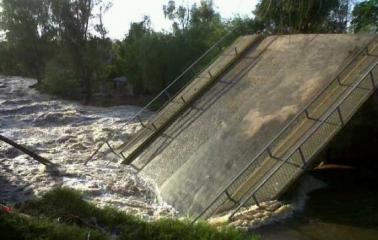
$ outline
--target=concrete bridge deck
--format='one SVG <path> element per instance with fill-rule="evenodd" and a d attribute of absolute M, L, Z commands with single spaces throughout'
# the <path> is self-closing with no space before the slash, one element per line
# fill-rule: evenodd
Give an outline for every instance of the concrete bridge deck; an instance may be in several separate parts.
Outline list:
<path fill-rule="evenodd" d="M 230 186 L 227 199 L 222 201 L 221 206 L 217 206 L 217 211 L 231 208 L 260 183 L 286 156 L 306 133 L 315 127 L 323 115 L 365 72 L 367 68 L 376 61 L 377 48 L 370 44 L 372 55 L 361 54 L 361 48 L 371 42 L 374 36 L 370 35 L 291 35 L 289 36 L 272 36 L 265 39 L 255 47 L 251 48 L 241 55 L 235 63 L 227 68 L 206 91 L 164 129 L 147 145 L 141 150 L 132 164 L 141 170 L 141 174 L 153 179 L 158 185 L 164 199 L 178 209 L 183 215 L 194 216 L 202 212 L 249 163 L 267 144 L 271 143 L 269 151 L 263 153 L 239 180 L 237 184 Z M 303 168 L 299 152 L 295 152 L 285 166 L 285 174 L 295 174 Z M 294 118 L 296 119 L 274 142 L 270 141 Z M 347 71 L 339 71 L 353 59 L 353 63 L 348 65 Z M 339 122 L 330 117 L 329 122 L 337 126 Z M 302 155 L 313 156 L 304 148 Z M 301 115 L 301 110 L 310 103 L 306 112 Z M 260 195 L 259 200 L 267 200 L 269 196 Z M 333 80 L 339 75 L 338 82 Z M 287 184 L 283 182 L 279 186 Z"/>

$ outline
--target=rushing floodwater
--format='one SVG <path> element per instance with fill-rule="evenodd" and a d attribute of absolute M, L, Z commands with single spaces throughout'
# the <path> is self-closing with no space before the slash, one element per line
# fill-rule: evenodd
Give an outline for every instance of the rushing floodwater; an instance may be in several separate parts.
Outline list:
<path fill-rule="evenodd" d="M 161 216 L 170 216 L 175 212 L 172 208 L 161 201 L 154 185 L 150 182 L 140 178 L 133 169 L 115 162 L 105 162 L 99 158 L 92 161 L 85 167 L 83 163 L 93 151 L 97 143 L 108 136 L 111 130 L 119 127 L 139 109 L 138 107 L 128 106 L 105 108 L 83 106 L 72 102 L 53 99 L 51 96 L 43 95 L 29 87 L 35 84 L 35 80 L 16 77 L 0 77 L 0 134 L 5 136 L 35 151 L 44 157 L 63 167 L 65 174 L 58 176 L 49 174 L 42 165 L 8 145 L 0 141 L 0 202 L 20 202 L 42 194 L 53 187 L 65 186 L 83 191 L 87 199 L 100 206 L 110 205 L 145 218 L 150 219 Z M 121 137 L 123 141 L 137 130 L 137 124 L 129 124 L 123 129 Z"/>

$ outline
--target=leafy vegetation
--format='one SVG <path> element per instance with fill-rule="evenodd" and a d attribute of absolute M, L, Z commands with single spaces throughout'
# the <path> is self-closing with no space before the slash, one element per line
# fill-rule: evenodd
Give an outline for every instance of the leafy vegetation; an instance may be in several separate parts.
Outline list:
<path fill-rule="evenodd" d="M 142 96 L 153 96 L 164 88 L 205 51 L 229 31 L 233 28 L 239 34 L 262 32 L 270 34 L 283 33 L 340 33 L 350 31 L 376 32 L 378 23 L 377 10 L 377 0 L 356 1 L 352 0 L 260 0 L 255 11 L 255 18 L 242 18 L 237 16 L 232 19 L 224 19 L 215 9 L 212 0 L 204 0 L 197 4 L 186 6 L 179 5 L 173 0 L 168 0 L 162 8 L 162 14 L 173 23 L 171 31 L 156 31 L 152 28 L 148 15 L 140 22 L 131 23 L 128 33 L 123 40 L 113 41 L 107 37 L 107 32 L 101 17 L 111 6 L 111 0 L 0 0 L 1 5 L 0 20 L 0 32 L 4 32 L 3 41 L 0 40 L 0 74 L 30 76 L 38 79 L 38 86 L 42 91 L 68 98 L 81 100 L 87 103 L 93 102 L 94 96 L 108 99 L 114 97 L 126 98 Z M 113 79 L 124 75 L 128 80 L 128 89 L 116 87 Z M 185 78 L 181 84 L 182 87 L 190 78 Z"/>
<path fill-rule="evenodd" d="M 90 234 L 90 239 L 125 239 L 142 239 L 146 240 L 151 239 L 160 240 L 179 239 L 185 240 L 198 239 L 231 240 L 258 239 L 231 228 L 226 228 L 218 229 L 209 225 L 204 223 L 193 224 L 176 220 L 163 219 L 153 222 L 145 222 L 141 220 L 110 208 L 102 209 L 97 208 L 82 199 L 81 194 L 69 189 L 64 188 L 53 190 L 40 199 L 23 205 L 13 214 L 0 214 L 0 229 L 1 235 L 4 240 L 10 239 L 14 240 L 19 239 L 87 239 L 88 234 Z"/>
<path fill-rule="evenodd" d="M 365 1 L 358 3 L 355 7 L 353 11 L 353 15 L 352 26 L 355 32 L 373 32 L 377 33 L 378 31 L 378 0 L 368 0 L 370 1 Z"/>

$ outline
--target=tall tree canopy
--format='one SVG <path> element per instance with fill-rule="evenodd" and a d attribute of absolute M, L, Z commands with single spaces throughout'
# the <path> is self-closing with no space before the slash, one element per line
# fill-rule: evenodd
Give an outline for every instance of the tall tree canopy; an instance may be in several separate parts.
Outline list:
<path fill-rule="evenodd" d="M 51 42 L 54 36 L 50 21 L 49 0 L 2 0 L 0 5 L 2 9 L 0 16 L 0 30 L 5 31 L 5 38 L 15 60 L 18 64 L 17 68 L 22 74 L 32 76 L 38 78 L 39 80 L 43 77 L 44 67 L 44 59 L 51 51 Z"/>
<path fill-rule="evenodd" d="M 175 1 L 169 1 L 163 8 L 163 13 L 172 23 L 173 32 L 157 32 L 150 28 L 150 20 L 147 16 L 142 22 L 131 24 L 129 32 L 120 45 L 119 50 L 123 56 L 123 67 L 124 73 L 134 85 L 136 93 L 150 94 L 158 92 L 165 87 L 187 67 L 213 44 L 227 32 L 227 26 L 221 19 L 220 14 L 215 11 L 212 1 L 207 0 L 190 6 L 177 5 Z"/>
<path fill-rule="evenodd" d="M 367 0 L 356 4 L 355 9 L 354 7 L 353 14 L 352 27 L 355 32 L 373 32 L 377 33 L 378 31 L 378 0 Z"/>
<path fill-rule="evenodd" d="M 348 9 L 349 9 L 349 1 L 343 0 L 261 0 L 257 7 L 255 12 L 257 20 L 263 22 L 266 31 L 274 33 L 299 33 L 322 32 L 340 32 L 346 29 Z"/>

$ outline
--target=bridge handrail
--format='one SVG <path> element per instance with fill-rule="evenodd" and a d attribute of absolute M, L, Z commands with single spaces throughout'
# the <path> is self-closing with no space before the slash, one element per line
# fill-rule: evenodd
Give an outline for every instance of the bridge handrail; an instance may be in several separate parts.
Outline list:
<path fill-rule="evenodd" d="M 262 181 L 239 205 L 231 214 L 230 217 L 231 218 L 253 197 L 272 177 L 283 165 L 287 163 L 292 156 L 300 149 L 301 149 L 303 144 L 324 124 L 326 119 L 328 118 L 337 111 L 339 111 L 341 104 L 345 102 L 345 101 L 358 87 L 365 79 L 378 65 L 378 61 L 376 61 L 366 72 L 349 90 L 337 103 L 337 104 L 332 107 L 322 116 L 320 120 L 317 124 L 315 128 L 314 128 L 299 142 L 295 146 L 284 160 L 275 166 L 271 172 L 271 173 L 266 176 Z M 373 91 L 376 87 L 373 82 Z M 374 79 L 371 80 L 374 81 Z"/>
<path fill-rule="evenodd" d="M 226 33 L 224 36 L 215 43 L 198 58 L 177 77 L 170 83 L 158 94 L 151 100 L 141 109 L 131 117 L 122 125 L 116 129 L 112 130 L 110 136 L 99 145 L 96 149 L 84 163 L 85 165 L 92 160 L 94 156 L 98 153 L 103 146 L 115 137 L 116 133 L 120 131 L 125 127 L 134 121 L 138 121 L 141 115 L 149 109 L 153 104 L 157 102 L 158 99 L 167 93 L 169 93 L 169 90 L 187 74 L 187 73 L 192 71 L 197 65 L 199 63 L 206 57 L 210 55 L 215 49 L 222 46 L 222 44 L 227 42 L 228 38 L 232 36 L 232 34 L 236 33 L 238 29 L 236 28 Z M 159 108 L 158 112 L 161 110 L 169 103 L 173 100 L 175 96 L 196 79 L 195 76 L 207 67 L 205 66 L 200 70 L 196 74 L 177 91 L 176 90 L 176 95 L 172 97 L 161 106 Z"/>
<path fill-rule="evenodd" d="M 368 51 L 369 45 L 378 39 L 378 36 L 374 36 L 372 40 L 367 43 L 350 59 L 348 63 L 344 65 L 342 69 L 339 70 L 335 78 L 327 85 L 316 95 L 312 99 L 312 100 L 299 111 L 285 126 L 269 143 L 265 145 L 259 153 L 236 175 L 233 179 L 214 199 L 193 221 L 194 223 L 201 218 L 218 200 L 223 194 L 227 193 L 228 188 L 232 186 L 239 178 L 241 176 L 247 171 L 252 164 L 268 150 L 271 146 L 285 131 L 289 129 L 289 128 L 301 115 L 305 113 L 308 109 L 335 81 L 338 81 L 340 75 L 360 56 L 366 51 Z"/>

